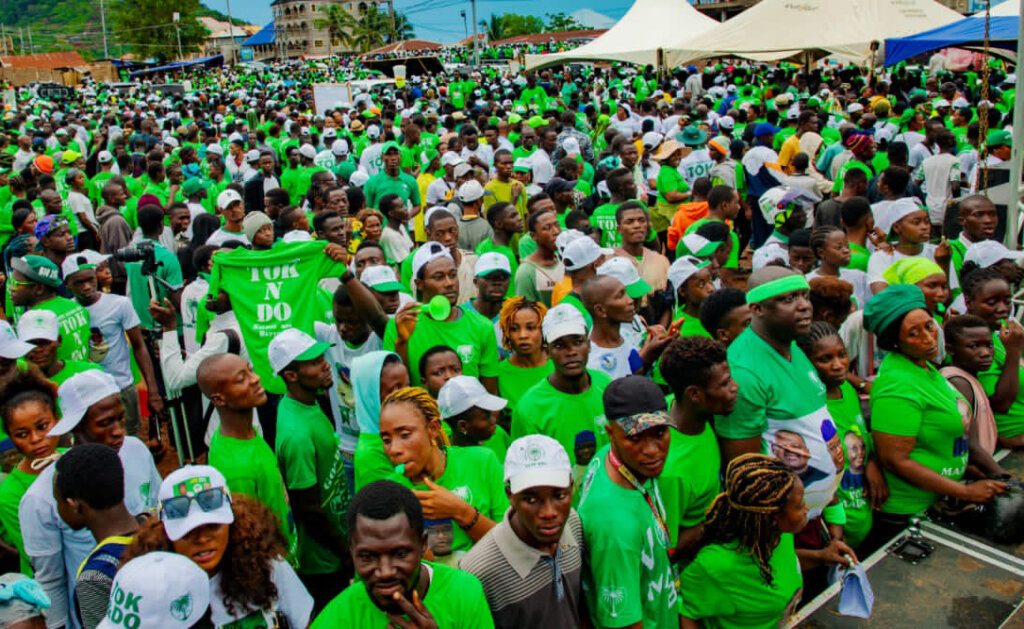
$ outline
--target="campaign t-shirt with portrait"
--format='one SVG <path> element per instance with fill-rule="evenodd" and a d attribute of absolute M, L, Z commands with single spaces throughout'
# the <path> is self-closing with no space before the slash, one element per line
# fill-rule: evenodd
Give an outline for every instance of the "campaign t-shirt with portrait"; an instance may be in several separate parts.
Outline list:
<path fill-rule="evenodd" d="M 873 440 L 862 415 L 860 401 L 854 388 L 846 381 L 840 387 L 843 396 L 838 399 L 827 399 L 827 406 L 839 432 L 843 444 L 845 464 L 838 495 L 846 514 L 846 523 L 844 527 L 845 540 L 852 547 L 856 547 L 864 540 L 871 528 L 873 519 L 871 506 L 865 495 L 866 480 L 865 469 L 866 463 L 873 455 L 875 451 Z"/>
<path fill-rule="evenodd" d="M 447 458 L 443 472 L 434 482 L 450 491 L 480 511 L 480 515 L 498 523 L 510 505 L 505 492 L 502 467 L 494 453 L 490 449 L 478 446 L 470 447 L 449 446 L 446 450 Z M 450 520 L 426 521 L 429 539 L 432 534 L 430 529 L 435 526 L 450 536 L 451 554 L 438 555 L 436 551 L 434 560 L 457 568 L 458 561 L 475 543 L 459 525 Z M 427 485 L 414 485 L 403 475 L 396 471 L 388 479 L 417 490 L 429 490 Z"/>
<path fill-rule="evenodd" d="M 446 629 L 494 629 L 494 624 L 480 581 L 470 573 L 440 564 L 423 561 L 420 568 L 429 574 L 428 589 L 422 600 L 423 606 L 429 611 L 438 627 Z M 379 608 L 369 596 L 364 582 L 356 581 L 345 589 L 326 606 L 313 622 L 310 629 L 335 629 L 339 627 L 357 627 L 361 629 L 389 629 L 393 626 L 386 613 Z"/>
<path fill-rule="evenodd" d="M 591 339 L 590 350 L 587 365 L 587 369 L 604 372 L 612 380 L 633 374 L 642 367 L 643 362 L 636 347 L 623 338 L 618 347 L 608 348 L 599 346 Z"/>
<path fill-rule="evenodd" d="M 31 310 L 48 310 L 56 315 L 60 327 L 61 343 L 57 351 L 57 358 L 63 360 L 85 361 L 89 360 L 90 322 L 90 317 L 87 310 L 74 301 L 60 296 L 56 296 L 37 304 Z"/>
<path fill-rule="evenodd" d="M 140 325 L 140 320 L 128 298 L 119 295 L 100 293 L 99 300 L 86 307 L 90 317 L 90 328 L 99 329 L 108 348 L 106 355 L 99 365 L 114 378 L 119 388 L 124 389 L 134 383 L 131 367 L 130 347 L 125 332 Z"/>
<path fill-rule="evenodd" d="M 285 395 L 279 403 L 277 413 L 278 420 L 275 451 L 287 490 L 303 490 L 315 487 L 318 491 L 319 502 L 329 521 L 339 532 L 344 533 L 347 525 L 346 516 L 349 499 L 338 438 L 331 428 L 331 424 L 317 405 L 306 405 Z M 342 565 L 341 559 L 306 532 L 304 523 L 301 519 L 296 522 L 298 534 L 298 567 L 303 574 L 323 574 L 337 571 Z"/>
<path fill-rule="evenodd" d="M 281 626 L 280 619 L 286 619 L 288 627 L 303 628 L 309 625 L 314 605 L 314 601 L 294 570 L 286 561 L 275 558 L 272 562 L 270 579 L 278 591 L 272 610 L 238 610 L 234 613 L 229 612 L 223 600 L 223 594 L 220 588 L 221 576 L 219 572 L 210 579 L 210 608 L 212 625 L 219 629 L 251 629 L 276 627 Z"/>
<path fill-rule="evenodd" d="M 1024 387 L 1021 387 L 1006 413 L 995 413 L 996 426 L 999 436 L 1009 438 L 1017 436 L 1024 433 Z M 991 396 L 994 392 L 1000 376 L 1006 364 L 1006 349 L 998 334 L 994 332 L 992 336 L 994 348 L 993 362 L 988 370 L 979 374 L 978 378 L 987 394 Z M 1017 366 L 1019 378 L 1024 382 L 1024 361 Z"/>
<path fill-rule="evenodd" d="M 792 534 L 783 533 L 768 562 L 772 576 L 772 583 L 768 585 L 748 549 L 736 545 L 710 544 L 701 549 L 692 563 L 683 570 L 680 578 L 681 612 L 684 617 L 701 621 L 703 627 L 722 629 L 775 628 L 794 613 L 800 600 L 803 582 Z"/>
<path fill-rule="evenodd" d="M 382 346 L 382 340 L 371 330 L 366 340 L 358 347 L 354 347 L 341 338 L 337 326 L 318 321 L 314 323 L 314 336 L 317 341 L 332 344 L 324 355 L 331 366 L 334 381 L 332 387 L 328 390 L 335 430 L 339 436 L 341 449 L 350 454 L 355 452 L 359 437 L 359 427 L 355 417 L 355 397 L 351 382 L 350 371 L 351 361 L 355 358 L 370 352 L 380 350 Z"/>
<path fill-rule="evenodd" d="M 746 439 L 761 436 L 763 453 L 780 458 L 803 481 L 809 519 L 817 517 L 832 500 L 839 483 L 842 462 L 835 459 L 841 448 L 835 426 L 826 406 L 826 390 L 811 362 L 795 342 L 790 344 L 790 360 L 786 360 L 751 328 L 747 328 L 728 347 L 728 356 L 732 376 L 739 386 L 737 403 L 732 413 L 726 416 L 716 416 L 715 425 L 716 432 L 721 438 Z"/>
<path fill-rule="evenodd" d="M 583 526 L 586 545 L 590 552 L 589 570 L 584 572 L 583 589 L 593 622 L 600 627 L 622 627 L 641 621 L 645 629 L 676 629 L 679 625 L 678 595 L 675 586 L 675 573 L 669 558 L 670 540 L 641 491 L 620 487 L 609 478 L 605 462 L 610 448 L 606 446 L 599 451 L 586 469 L 578 510 Z M 656 482 L 648 478 L 643 485 L 650 496 L 654 507 L 664 513 Z"/>
<path fill-rule="evenodd" d="M 603 391 L 612 380 L 602 372 L 588 369 L 591 384 L 586 391 L 578 394 L 564 393 L 554 388 L 546 377 L 523 394 L 513 413 L 510 436 L 514 440 L 530 434 L 540 434 L 553 438 L 563 446 L 574 466 L 573 476 L 577 491 L 581 484 L 585 468 L 591 461 L 597 450 L 608 443 L 603 401 Z M 575 491 L 572 503 L 578 504 L 580 493 Z"/>
<path fill-rule="evenodd" d="M 258 434 L 250 439 L 239 439 L 223 435 L 219 429 L 212 433 L 207 463 L 222 473 L 231 491 L 253 497 L 264 503 L 279 518 L 282 531 L 288 543 L 289 557 L 294 557 L 297 550 L 297 537 L 294 520 L 277 460 L 269 445 Z"/>
<path fill-rule="evenodd" d="M 678 540 L 679 527 L 690 528 L 703 522 L 706 510 L 720 491 L 720 473 L 721 461 L 718 443 L 712 426 L 709 422 L 699 435 L 687 435 L 674 428 L 670 429 L 670 444 L 667 458 L 662 472 L 656 480 L 666 512 L 666 522 L 669 528 L 670 546 L 674 548 Z"/>
<path fill-rule="evenodd" d="M 933 365 L 920 367 L 901 354 L 892 352 L 883 359 L 877 376 L 872 385 L 870 400 L 872 428 L 876 432 L 917 439 L 909 455 L 910 459 L 947 478 L 958 481 L 963 477 L 968 457 L 968 443 L 966 435 L 966 419 L 970 416 L 968 403 Z M 889 500 L 880 508 L 882 512 L 904 515 L 917 513 L 929 507 L 937 498 L 936 494 L 917 487 L 886 469 L 884 473 L 890 491 Z"/>
<path fill-rule="evenodd" d="M 434 346 L 443 345 L 451 348 L 457 353 L 462 362 L 464 375 L 476 377 L 497 377 L 498 353 L 493 323 L 478 314 L 458 309 L 461 314 L 455 321 L 435 321 L 427 312 L 422 312 L 418 315 L 415 329 L 408 341 L 408 353 L 411 384 L 418 386 L 420 382 L 419 364 L 421 356 Z M 395 319 L 390 319 L 387 324 L 383 341 L 383 348 L 388 351 L 394 351 L 397 338 L 397 329 Z"/>

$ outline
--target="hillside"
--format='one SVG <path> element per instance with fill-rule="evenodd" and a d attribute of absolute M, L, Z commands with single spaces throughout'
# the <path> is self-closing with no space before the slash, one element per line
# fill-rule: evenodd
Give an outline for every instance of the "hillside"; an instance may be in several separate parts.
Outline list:
<path fill-rule="evenodd" d="M 43 52 L 59 50 L 77 50 L 87 58 L 102 56 L 102 39 L 100 25 L 100 9 L 98 0 L 1 0 L 0 5 L 0 24 L 4 25 L 9 45 L 13 45 L 14 51 L 20 53 L 23 39 L 25 53 L 30 52 L 28 36 L 30 32 L 32 46 L 35 52 Z M 198 15 L 227 21 L 227 15 L 204 6 Z M 115 57 L 121 53 L 114 47 L 108 30 L 108 39 L 111 44 L 110 54 Z M 234 24 L 245 24 L 243 20 L 234 19 Z M 22 37 L 19 37 L 18 27 L 22 28 Z"/>

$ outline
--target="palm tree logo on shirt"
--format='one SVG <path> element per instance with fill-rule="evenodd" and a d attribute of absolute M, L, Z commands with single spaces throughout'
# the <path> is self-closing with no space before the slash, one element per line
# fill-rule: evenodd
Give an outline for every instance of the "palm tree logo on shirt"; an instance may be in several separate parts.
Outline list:
<path fill-rule="evenodd" d="M 600 596 L 602 601 L 609 609 L 609 615 L 613 618 L 617 617 L 618 613 L 618 606 L 625 602 L 625 592 L 623 588 L 618 586 L 603 586 L 600 591 Z"/>
<path fill-rule="evenodd" d="M 172 601 L 169 610 L 170 615 L 177 620 L 182 621 L 186 620 L 191 615 L 193 606 L 192 598 L 190 594 L 186 594 Z"/>

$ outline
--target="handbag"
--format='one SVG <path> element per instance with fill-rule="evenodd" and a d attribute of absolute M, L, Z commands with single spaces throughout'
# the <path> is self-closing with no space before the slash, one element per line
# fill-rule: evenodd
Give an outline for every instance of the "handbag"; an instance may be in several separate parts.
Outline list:
<path fill-rule="evenodd" d="M 874 600 L 874 595 L 863 564 L 857 563 L 848 568 L 840 566 L 834 566 L 830 572 L 829 579 L 831 584 L 841 579 L 842 584 L 838 604 L 838 611 L 840 615 L 862 618 L 867 618 L 871 616 Z"/>

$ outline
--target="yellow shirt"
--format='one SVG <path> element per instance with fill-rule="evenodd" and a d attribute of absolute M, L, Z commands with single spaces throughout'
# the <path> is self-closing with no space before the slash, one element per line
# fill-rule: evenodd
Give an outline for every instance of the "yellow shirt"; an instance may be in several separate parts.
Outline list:
<path fill-rule="evenodd" d="M 437 179 L 432 173 L 426 172 L 422 172 L 416 179 L 418 185 L 420 196 L 424 203 L 423 209 L 414 217 L 414 239 L 416 243 L 427 242 L 427 237 L 425 231 L 424 219 L 426 207 L 426 193 L 428 186 Z"/>
<path fill-rule="evenodd" d="M 800 152 L 799 139 L 795 133 L 785 140 L 779 152 L 779 165 L 783 168 L 786 173 L 792 173 L 792 168 L 791 164 L 794 157 Z"/>
<path fill-rule="evenodd" d="M 513 184 L 522 189 L 522 183 L 511 179 L 507 183 L 499 181 L 498 179 L 491 179 L 484 187 L 485 191 L 492 193 L 484 197 L 484 215 L 486 215 L 486 210 L 492 205 L 497 202 L 512 202 Z M 525 220 L 527 210 L 526 203 L 528 198 L 524 189 L 519 194 L 515 204 L 520 216 Z"/>

